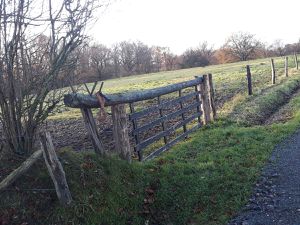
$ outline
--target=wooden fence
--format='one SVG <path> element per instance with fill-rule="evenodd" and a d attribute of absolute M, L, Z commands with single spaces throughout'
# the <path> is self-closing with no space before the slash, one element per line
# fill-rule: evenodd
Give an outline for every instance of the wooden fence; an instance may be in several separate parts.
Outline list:
<path fill-rule="evenodd" d="M 252 83 L 252 77 L 250 67 L 249 65 L 246 65 L 246 75 L 247 79 L 248 95 L 252 95 L 253 93 L 252 88 L 253 90 Z M 271 81 L 273 85 L 276 84 L 276 72 L 274 60 L 273 58 L 270 59 L 271 69 Z M 285 77 L 288 77 L 289 75 L 289 66 L 288 61 L 289 57 L 287 55 L 285 58 L 284 67 L 284 71 Z M 299 69 L 298 62 L 297 54 L 295 52 L 294 54 L 294 59 L 295 69 L 297 70 Z"/>
<path fill-rule="evenodd" d="M 91 94 L 89 95 L 74 93 L 66 95 L 64 99 L 65 105 L 74 108 L 80 108 L 86 125 L 87 130 L 97 153 L 106 154 L 97 129 L 96 124 L 92 115 L 91 108 L 98 108 L 111 106 L 111 110 L 113 125 L 113 136 L 115 144 L 115 151 L 122 158 L 131 162 L 132 148 L 137 154 L 140 161 L 151 159 L 170 148 L 179 141 L 187 137 L 190 133 L 198 128 L 203 124 L 207 124 L 216 117 L 216 112 L 214 102 L 214 95 L 212 79 L 212 74 L 200 76 L 192 80 L 149 90 L 125 93 L 106 95 L 100 92 L 95 95 Z M 163 146 L 158 147 L 145 157 L 143 153 L 145 149 L 154 143 L 159 141 L 163 138 Z M 143 107 L 137 111 L 135 105 L 146 100 L 151 100 L 156 102 L 150 106 Z M 159 131 L 157 131 L 145 137 L 144 133 L 156 127 L 160 127 Z M 162 100 L 164 96 L 170 94 L 178 96 L 166 100 Z M 128 130 L 128 122 L 132 123 L 132 132 Z M 133 147 L 130 143 L 130 137 L 133 137 L 134 141 Z M 142 118 L 148 118 L 145 123 L 141 125 Z M 178 119 L 175 123 L 169 123 L 176 118 Z M 128 107 L 130 112 L 125 112 Z M 179 133 L 179 128 L 184 131 Z"/>

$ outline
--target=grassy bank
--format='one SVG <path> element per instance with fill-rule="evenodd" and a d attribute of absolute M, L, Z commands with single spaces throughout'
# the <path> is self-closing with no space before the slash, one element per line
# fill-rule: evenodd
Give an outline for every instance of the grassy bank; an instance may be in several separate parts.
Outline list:
<path fill-rule="evenodd" d="M 227 106 L 229 106 L 230 110 L 228 110 L 224 116 L 229 118 L 234 121 L 245 124 L 250 125 L 257 125 L 261 124 L 271 115 L 275 112 L 282 106 L 286 104 L 294 93 L 299 89 L 300 85 L 300 76 L 295 76 L 287 79 L 283 82 L 271 88 L 265 90 L 252 96 L 248 96 L 244 98 L 244 101 L 238 101 L 235 99 L 227 103 Z M 242 96 L 235 96 L 235 98 L 240 99 Z"/>
<path fill-rule="evenodd" d="M 287 123 L 267 126 L 244 127 L 224 121 L 220 121 L 196 133 L 188 140 L 157 159 L 144 164 L 136 163 L 129 165 L 116 159 L 102 159 L 93 154 L 76 153 L 66 150 L 60 153 L 74 200 L 73 206 L 66 209 L 60 207 L 56 199 L 55 192 L 48 192 L 22 191 L 23 189 L 38 188 L 51 188 L 52 184 L 45 170 L 41 165 L 36 167 L 25 177 L 16 182 L 17 191 L 9 191 L 2 193 L 0 203 L 2 218 L 9 220 L 9 224 L 19 224 L 23 222 L 34 224 L 146 224 L 148 220 L 150 224 L 225 224 L 247 200 L 253 184 L 260 174 L 260 170 L 268 158 L 275 145 L 297 129 L 300 123 L 300 116 L 298 112 L 293 119 Z"/>

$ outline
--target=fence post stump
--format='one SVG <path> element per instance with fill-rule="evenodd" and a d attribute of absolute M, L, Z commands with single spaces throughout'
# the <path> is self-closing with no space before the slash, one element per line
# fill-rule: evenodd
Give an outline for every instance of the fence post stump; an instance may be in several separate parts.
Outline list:
<path fill-rule="evenodd" d="M 271 58 L 271 63 L 272 77 L 272 84 L 275 84 L 276 80 L 275 68 L 274 64 L 274 60 L 272 59 Z"/>
<path fill-rule="evenodd" d="M 65 173 L 61 164 L 56 154 L 53 143 L 52 142 L 51 136 L 49 132 L 44 133 L 46 134 L 39 134 L 40 138 L 41 148 L 43 152 L 44 159 L 49 173 L 55 186 L 56 192 L 60 202 L 62 205 L 67 206 L 71 204 L 72 200 L 71 194 L 66 180 Z"/>
<path fill-rule="evenodd" d="M 105 155 L 105 149 L 102 142 L 101 142 L 99 134 L 97 128 L 92 112 L 90 108 L 81 108 L 81 111 L 84 121 L 89 137 L 91 138 L 94 149 L 97 154 Z"/>
<path fill-rule="evenodd" d="M 285 76 L 288 77 L 288 57 L 285 57 Z"/>
<path fill-rule="evenodd" d="M 295 65 L 297 71 L 298 69 L 298 61 L 296 52 L 295 51 L 294 55 Z"/>
<path fill-rule="evenodd" d="M 208 77 L 207 75 L 203 75 L 203 82 L 199 85 L 197 86 L 197 90 L 200 91 L 201 104 L 201 108 L 203 113 L 203 121 L 204 125 L 208 124 L 211 120 L 211 115 L 210 117 L 211 110 L 209 97 L 208 92 Z"/>
<path fill-rule="evenodd" d="M 253 94 L 252 89 L 252 79 L 251 74 L 250 67 L 248 64 L 246 67 L 247 73 L 246 77 L 247 75 L 248 90 L 248 95 L 252 95 Z"/>
<path fill-rule="evenodd" d="M 115 142 L 115 147 L 116 151 L 120 156 L 123 159 L 129 161 L 127 162 L 131 162 L 131 146 L 130 146 L 128 129 L 127 118 L 126 109 L 124 104 L 121 104 L 117 105 L 113 105 L 111 108 L 112 113 L 113 129 L 113 134 Z"/>

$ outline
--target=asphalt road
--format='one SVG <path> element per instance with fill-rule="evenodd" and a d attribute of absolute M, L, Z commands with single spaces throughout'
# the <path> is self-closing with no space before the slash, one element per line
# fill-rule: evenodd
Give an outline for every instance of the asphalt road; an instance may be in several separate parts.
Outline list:
<path fill-rule="evenodd" d="M 269 161 L 263 170 L 261 178 L 256 184 L 252 195 L 248 203 L 236 218 L 234 218 L 228 225 L 300 225 L 300 130 L 275 148 Z"/>

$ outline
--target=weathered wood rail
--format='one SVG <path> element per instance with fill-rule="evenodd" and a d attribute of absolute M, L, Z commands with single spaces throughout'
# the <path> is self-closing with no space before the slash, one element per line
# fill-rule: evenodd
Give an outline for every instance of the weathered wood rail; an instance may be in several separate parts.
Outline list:
<path fill-rule="evenodd" d="M 115 145 L 115 152 L 121 156 L 124 160 L 131 161 L 132 150 L 133 148 L 140 161 L 151 159 L 168 149 L 181 140 L 185 138 L 194 130 L 216 118 L 216 112 L 214 102 L 214 94 L 212 82 L 212 74 L 200 76 L 192 80 L 149 90 L 131 92 L 116 94 L 106 94 L 98 93 L 105 101 L 104 106 L 111 106 L 113 125 L 113 134 Z M 80 108 L 83 114 L 88 132 L 92 140 L 96 153 L 103 154 L 103 147 L 96 127 L 91 115 L 91 108 L 97 108 L 101 107 L 101 103 L 96 95 L 90 95 L 75 93 L 65 95 L 64 102 L 66 106 L 74 108 Z M 151 153 L 144 157 L 143 151 L 162 139 L 164 145 L 150 152 Z M 137 110 L 136 107 L 137 102 L 148 101 L 156 102 L 150 106 Z M 159 127 L 154 134 L 144 136 L 144 134 L 157 127 Z M 169 94 L 173 95 L 171 99 L 162 100 L 162 97 Z M 128 131 L 128 120 L 132 125 L 132 132 Z M 130 146 L 130 135 L 134 140 L 134 146 Z M 130 113 L 126 113 L 126 105 L 129 104 Z M 178 96 L 174 98 L 176 92 Z M 146 123 L 143 118 L 147 118 Z"/>
<path fill-rule="evenodd" d="M 121 104 L 131 103 L 151 99 L 160 96 L 164 95 L 186 88 L 197 85 L 203 81 L 203 77 L 197 77 L 196 79 L 188 81 L 162 87 L 141 91 L 128 92 L 128 93 L 109 94 L 105 95 L 105 106 L 111 106 Z M 64 100 L 65 105 L 69 107 L 76 108 L 99 108 L 100 106 L 98 99 L 95 95 L 89 95 L 77 93 L 73 93 L 65 95 Z"/>

